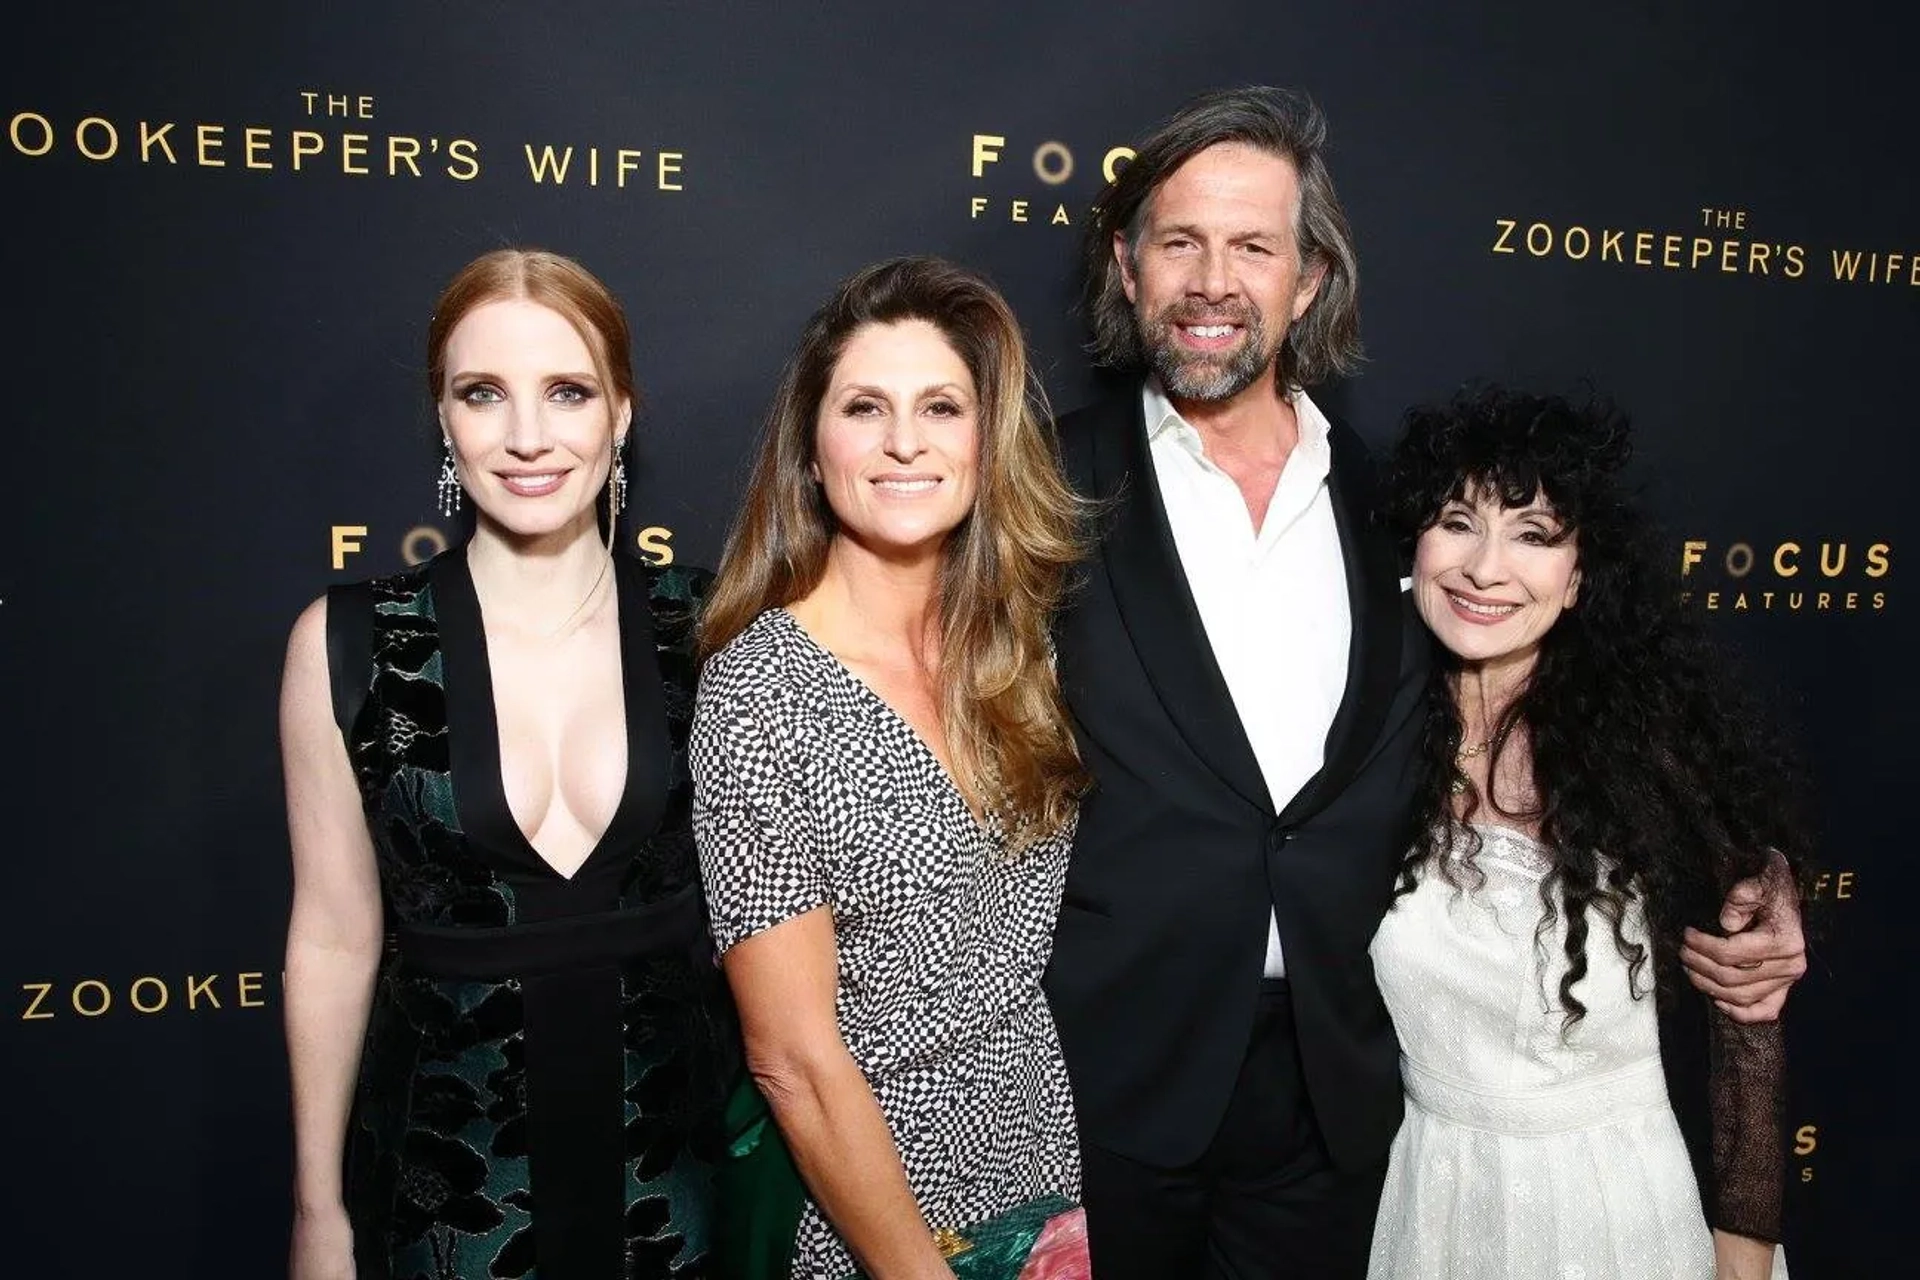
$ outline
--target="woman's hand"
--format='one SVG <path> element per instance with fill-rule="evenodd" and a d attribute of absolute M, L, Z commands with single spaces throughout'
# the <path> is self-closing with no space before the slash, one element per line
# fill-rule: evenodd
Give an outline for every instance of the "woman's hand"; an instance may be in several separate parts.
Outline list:
<path fill-rule="evenodd" d="M 734 945 L 722 960 L 740 1014 L 748 1068 L 765 1097 L 807 1188 L 868 1275 L 877 1280 L 951 1280 L 952 1273 L 940 1255 L 912 1193 L 886 1119 L 863 1074 L 841 1038 L 836 1017 L 837 949 L 831 910 L 822 906 L 785 921 Z"/>
<path fill-rule="evenodd" d="M 336 1205 L 331 1208 L 312 1212 L 295 1211 L 289 1266 L 289 1280 L 355 1280 L 356 1274 L 352 1245 L 353 1235 L 349 1218 L 343 1206 Z"/>
<path fill-rule="evenodd" d="M 1776 1246 L 1768 1242 L 1715 1229 L 1712 1233 L 1716 1265 L 1715 1280 L 1768 1280 L 1772 1272 Z"/>

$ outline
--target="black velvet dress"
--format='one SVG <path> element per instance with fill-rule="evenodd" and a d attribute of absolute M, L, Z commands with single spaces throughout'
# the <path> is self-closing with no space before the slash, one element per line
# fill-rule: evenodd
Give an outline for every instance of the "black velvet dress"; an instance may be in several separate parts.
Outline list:
<path fill-rule="evenodd" d="M 361 1280 L 476 1280 L 481 1277 L 595 1280 L 701 1276 L 711 1228 L 711 1169 L 718 1152 L 719 1108 L 739 1062 L 722 982 L 710 954 L 690 822 L 691 785 L 685 755 L 695 684 L 693 619 L 704 577 L 615 557 L 629 763 L 625 791 L 605 835 L 571 879 L 556 873 L 524 839 L 506 803 L 486 644 L 463 547 L 405 574 L 330 592 L 328 639 L 335 705 L 372 832 L 384 900 L 387 946 L 375 988 L 348 1142 L 346 1185 Z"/>

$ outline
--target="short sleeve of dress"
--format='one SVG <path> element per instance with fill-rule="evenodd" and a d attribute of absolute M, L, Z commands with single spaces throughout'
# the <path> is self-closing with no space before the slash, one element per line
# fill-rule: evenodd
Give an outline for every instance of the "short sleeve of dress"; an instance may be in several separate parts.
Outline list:
<path fill-rule="evenodd" d="M 779 725 L 778 702 L 758 680 L 749 680 L 724 651 L 711 661 L 701 680 L 689 751 L 694 784 L 693 825 L 715 946 L 722 955 L 743 939 L 829 902 L 827 872 L 796 764 L 793 745 Z"/>

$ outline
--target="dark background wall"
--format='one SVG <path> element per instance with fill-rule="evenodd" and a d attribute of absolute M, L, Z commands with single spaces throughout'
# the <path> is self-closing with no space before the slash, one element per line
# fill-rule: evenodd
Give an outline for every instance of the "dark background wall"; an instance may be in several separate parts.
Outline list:
<path fill-rule="evenodd" d="M 1101 4 L 410 3 L 372 5 L 65 5 L 10 19 L 0 43 L 8 493 L 0 505 L 0 713 L 5 745 L 4 1091 L 18 1136 L 5 1176 L 8 1275 L 269 1276 L 284 1249 L 289 1160 L 278 976 L 289 881 L 273 723 L 279 660 L 292 616 L 330 581 L 390 570 L 460 532 L 433 514 L 434 453 L 420 342 L 436 290 L 470 256 L 503 243 L 541 244 L 582 257 L 629 305 L 647 398 L 630 535 L 687 563 L 713 563 L 779 363 L 810 308 L 851 268 L 900 251 L 940 251 L 992 273 L 1024 317 L 1061 408 L 1089 393 L 1073 297 L 1076 238 L 1106 155 L 1199 89 L 1252 81 L 1308 88 L 1334 123 L 1333 167 L 1360 242 L 1368 371 L 1321 398 L 1380 443 L 1407 405 L 1482 375 L 1566 390 L 1587 378 L 1636 412 L 1645 471 L 1670 530 L 1675 581 L 1777 694 L 1817 763 L 1824 811 L 1826 934 L 1792 1006 L 1792 1260 L 1803 1278 L 1890 1273 L 1919 1129 L 1899 1098 L 1895 1030 L 1910 1021 L 1903 909 L 1917 889 L 1904 788 L 1914 628 L 1902 581 L 1914 529 L 1912 383 L 1920 283 L 1911 72 L 1916 22 L 1889 7 L 1834 3 Z"/>

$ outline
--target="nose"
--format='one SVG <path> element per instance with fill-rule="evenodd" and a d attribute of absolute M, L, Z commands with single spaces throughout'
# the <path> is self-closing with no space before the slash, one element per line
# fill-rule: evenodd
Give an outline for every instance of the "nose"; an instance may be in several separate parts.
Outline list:
<path fill-rule="evenodd" d="M 509 404 L 508 427 L 505 448 L 518 458 L 532 458 L 551 450 L 551 444 L 543 405 L 537 400 L 530 404 L 518 397 Z"/>
<path fill-rule="evenodd" d="M 926 450 L 922 430 L 911 411 L 891 415 L 882 449 L 890 458 L 903 463 L 911 462 Z"/>
<path fill-rule="evenodd" d="M 1499 538 L 1482 535 L 1475 539 L 1461 566 L 1463 575 L 1476 586 L 1483 587 L 1495 585 L 1505 580 L 1506 574 L 1501 543 Z"/>
<path fill-rule="evenodd" d="M 1198 258 L 1196 275 L 1193 281 L 1193 291 L 1209 302 L 1219 302 L 1235 292 L 1229 252 L 1226 246 L 1208 246 Z"/>

